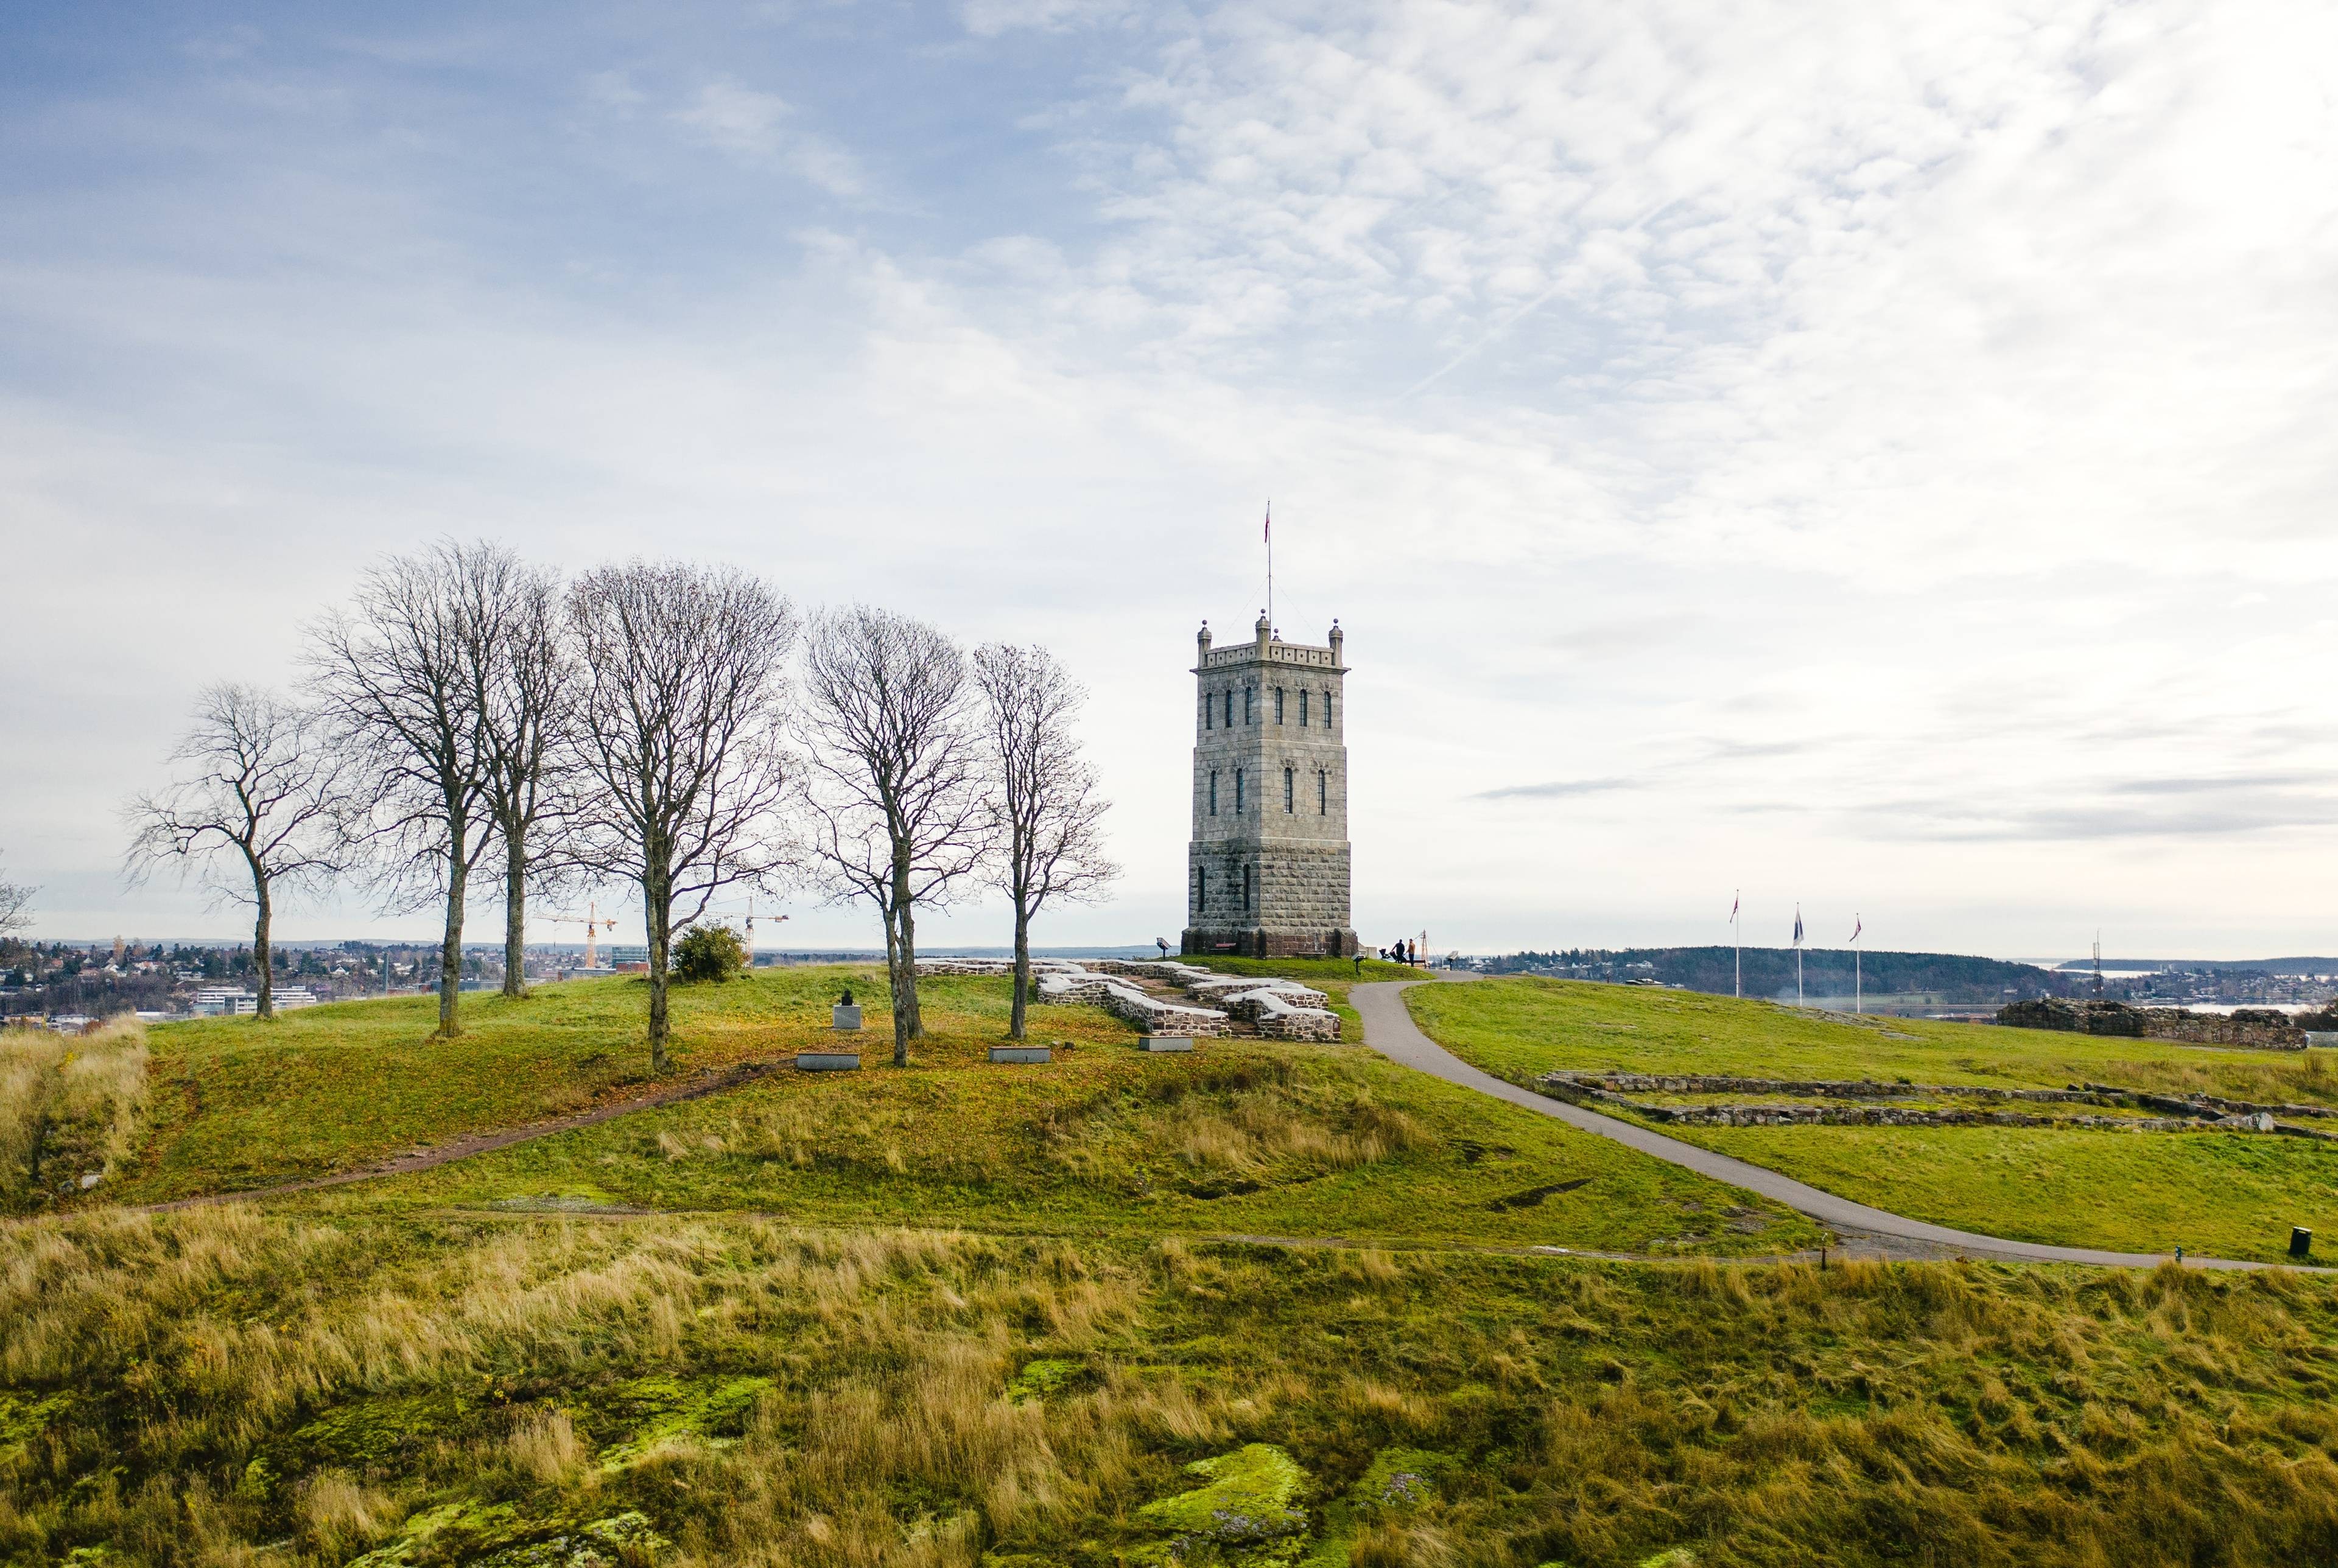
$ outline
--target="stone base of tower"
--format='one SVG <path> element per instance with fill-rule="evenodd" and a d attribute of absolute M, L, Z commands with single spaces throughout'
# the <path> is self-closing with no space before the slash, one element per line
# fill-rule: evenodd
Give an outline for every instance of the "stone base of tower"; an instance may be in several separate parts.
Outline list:
<path fill-rule="evenodd" d="M 1351 929 L 1187 929 L 1182 935 L 1181 954 L 1187 956 L 1213 956 L 1262 958 L 1320 957 L 1352 957 L 1360 952 L 1357 936 Z"/>

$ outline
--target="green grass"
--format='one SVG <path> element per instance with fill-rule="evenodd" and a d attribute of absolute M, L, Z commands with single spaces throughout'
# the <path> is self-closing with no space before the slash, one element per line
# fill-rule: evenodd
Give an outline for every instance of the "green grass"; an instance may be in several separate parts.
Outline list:
<path fill-rule="evenodd" d="M 2328 1561 L 2338 1549 L 2338 1288 L 2316 1279 L 1954 1266 L 1645 1266 L 1502 1256 L 804 1230 L 752 1220 L 325 1219 L 228 1209 L 153 1217 L 64 1216 L 0 1229 L 0 1562 L 309 1564 L 583 1563 L 548 1541 L 662 1542 L 664 1568 L 908 1563 L 928 1568 L 1109 1568 L 1135 1563 L 1630 1567 L 1671 1552 L 1695 1564 L 2222 1565 Z M 1275 1533 L 1243 1544 L 1233 1515 Z"/>
<path fill-rule="evenodd" d="M 673 1210 L 752 1210 L 800 1222 L 885 1224 L 907 1220 L 1000 1231 L 1096 1234 L 1203 1233 L 1660 1251 L 1775 1252 L 1816 1244 L 1822 1232 L 1799 1216 L 1545 1119 L 1399 1068 L 1358 1047 L 1213 1040 L 1191 1054 L 1149 1055 L 1119 1044 L 1077 1046 L 1044 1068 L 991 1066 L 978 1039 L 929 1040 L 913 1073 L 870 1070 L 853 1076 L 784 1073 L 735 1092 L 636 1114 L 368 1187 L 348 1201 L 476 1205 L 565 1198 Z M 981 994 L 1004 983 L 968 979 L 948 989 Z"/>
<path fill-rule="evenodd" d="M 2055 1088 L 2089 1080 L 2168 1092 L 2204 1091 L 2242 1099 L 2338 1104 L 2338 1073 L 2324 1053 L 2214 1050 L 2156 1042 L 1915 1019 L 1805 1013 L 1774 1004 L 1662 989 L 1523 977 L 1414 988 L 1404 995 L 1413 1016 L 1426 1033 L 1488 1072 L 1522 1083 L 1557 1068 L 1689 1073 L 1808 1079 L 1906 1078 L 1913 1082 Z"/>
<path fill-rule="evenodd" d="M 2015 1128 L 1665 1128 L 1669 1133 L 1891 1210 L 1980 1232 L 2054 1244 L 2165 1254 L 2180 1246 L 2194 1255 L 2277 1261 L 2284 1258 L 2293 1224 L 2315 1230 L 2325 1262 L 2338 1253 L 2338 1149 L 2286 1138 L 2217 1133 L 2171 1134 Z"/>
<path fill-rule="evenodd" d="M 1033 1008 L 1030 1038 L 1074 1043 L 1048 1066 L 995 1066 L 986 1055 L 1007 1027 L 1007 980 L 940 976 L 920 983 L 928 1029 L 906 1072 L 889 1066 L 889 1021 L 873 975 L 851 968 L 765 969 L 729 985 L 676 990 L 676 1077 L 742 1059 L 791 1060 L 799 1047 L 835 1045 L 826 1007 L 848 980 L 865 999 L 867 1069 L 857 1074 L 801 1074 L 787 1066 L 751 1084 L 350 1190 L 334 1206 L 478 1204 L 554 1199 L 675 1210 L 752 1210 L 817 1223 L 939 1223 L 1020 1232 L 1246 1234 L 1671 1252 L 1776 1253 L 1816 1244 L 1822 1233 L 1798 1215 L 1549 1122 L 1395 1067 L 1359 1046 L 1209 1041 L 1189 1055 L 1136 1053 L 1131 1026 L 1092 1005 Z M 105 1187 L 113 1200 L 179 1198 L 358 1168 L 381 1156 L 483 1129 L 530 1122 L 651 1085 L 617 1063 L 637 1054 L 641 986 L 597 980 L 477 1007 L 461 1041 L 432 1040 L 427 998 L 304 1009 L 272 1027 L 241 1019 L 155 1030 L 156 1120 L 137 1174 Z"/>
<path fill-rule="evenodd" d="M 2256 1101 L 2338 1102 L 2338 1080 L 2321 1053 L 2220 1052 L 2165 1044 L 1915 1020 L 1812 1016 L 1772 1004 L 1662 990 L 1529 978 L 1411 989 L 1405 997 L 1421 1028 L 1465 1060 L 1522 1084 L 1554 1068 L 2054 1087 L 2088 1080 L 2170 1092 L 2194 1089 Z M 2194 1253 L 2274 1261 L 2284 1257 L 2291 1226 L 2304 1225 L 2338 1246 L 2338 1149 L 2298 1139 L 2233 1133 L 2155 1133 L 2014 1128 L 1721 1128 L 1667 1125 L 1662 1131 L 1893 1212 L 2015 1240 L 2160 1253 L 2180 1245 Z"/>
<path fill-rule="evenodd" d="M 250 1188 L 344 1170 L 467 1133 L 548 1120 L 746 1061 L 781 1059 L 831 1040 L 829 1006 L 847 983 L 864 1002 L 866 1049 L 888 1052 L 890 1023 L 880 974 L 857 965 L 760 969 L 725 985 L 677 985 L 672 992 L 673 1064 L 663 1081 L 650 1077 L 645 1040 L 647 983 L 633 976 L 543 985 L 517 1003 L 496 995 L 466 996 L 460 1039 L 434 1038 L 435 998 L 415 995 L 294 1011 L 270 1024 L 248 1017 L 162 1024 L 152 1031 L 152 1135 L 137 1174 L 111 1195 L 149 1200 Z M 931 1024 L 942 1039 L 1005 1034 L 1005 992 L 976 998 L 943 981 L 920 988 L 935 999 Z M 1094 1041 L 1127 1038 L 1127 1028 L 1095 1008 L 1036 1008 L 1031 1027 L 1043 1034 Z"/>

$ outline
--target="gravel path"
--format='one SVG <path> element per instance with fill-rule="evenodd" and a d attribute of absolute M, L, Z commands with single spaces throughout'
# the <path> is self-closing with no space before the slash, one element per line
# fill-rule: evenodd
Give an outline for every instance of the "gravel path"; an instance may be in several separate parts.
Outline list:
<path fill-rule="evenodd" d="M 1773 1200 L 1837 1229 L 1908 1243 L 1943 1255 L 2149 1269 L 2173 1259 L 2166 1256 L 2047 1245 L 1989 1237 L 1900 1216 L 1832 1194 L 1767 1169 L 1521 1088 L 1467 1064 L 1429 1040 L 1410 1019 L 1400 993 L 1418 981 L 1370 983 L 1353 987 L 1349 1000 L 1364 1021 L 1366 1044 L 1396 1063 L 1625 1144 L 1645 1154 Z M 2186 1255 L 2186 1266 L 2216 1269 L 2252 1269 L 2280 1266 Z"/>

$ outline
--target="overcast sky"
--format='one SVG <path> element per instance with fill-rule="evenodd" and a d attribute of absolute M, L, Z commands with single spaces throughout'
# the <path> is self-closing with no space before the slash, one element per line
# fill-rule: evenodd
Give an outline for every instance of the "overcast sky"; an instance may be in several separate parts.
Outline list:
<path fill-rule="evenodd" d="M 44 936 L 231 934 L 242 918 L 169 885 L 122 890 L 117 802 L 151 781 L 201 684 L 291 680 L 302 624 L 380 554 L 442 534 L 499 539 L 564 568 L 643 552 L 751 565 L 802 605 L 863 598 L 935 620 L 963 638 L 1045 642 L 1085 680 L 1125 877 L 1112 904 L 1048 919 L 1041 942 L 1174 940 L 1181 922 L 1195 628 L 1238 638 L 1264 601 L 1260 510 L 1274 501 L 1277 622 L 1293 641 L 1347 631 L 1357 927 L 1375 946 L 1427 927 L 1436 949 L 1718 941 L 1742 887 L 1748 943 L 1784 943 L 1799 900 L 1816 940 L 2011 955 L 2216 956 L 2338 951 L 2338 13 L 2323 2 L 1224 5 L 974 0 L 960 5 L 148 6 L 32 0 L 0 11 L 0 875 L 37 884 Z M 874 917 L 796 899 L 787 941 L 875 946 Z M 292 936 L 429 931 L 347 902 L 281 919 Z M 936 936 L 1003 942 L 997 911 L 969 906 Z"/>

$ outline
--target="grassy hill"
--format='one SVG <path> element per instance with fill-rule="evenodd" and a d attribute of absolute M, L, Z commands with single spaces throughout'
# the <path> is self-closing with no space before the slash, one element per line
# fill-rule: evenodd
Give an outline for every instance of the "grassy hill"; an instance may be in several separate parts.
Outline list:
<path fill-rule="evenodd" d="M 910 1070 L 819 1077 L 789 1072 L 422 1172 L 271 1200 L 144 1214 L 105 1202 L 346 1167 L 385 1152 L 638 1091 L 639 987 L 594 981 L 478 1010 L 464 1042 L 430 1042 L 427 998 L 180 1027 L 1 1063 L 1 1134 L 71 1111 L 89 1126 L 70 1158 L 118 1161 L 118 1177 L 0 1228 L 0 1563 L 311 1564 L 339 1568 L 917 1564 L 923 1568 L 1478 1565 L 2225 1564 L 2328 1560 L 2338 1548 L 2338 1285 L 2299 1276 L 1715 1260 L 1812 1240 L 1805 1222 L 1534 1115 L 1400 1071 L 1358 1046 L 1218 1042 L 1190 1056 L 1143 1056 L 1099 1010 L 1042 1009 L 1034 1032 L 1076 1044 L 1047 1068 L 992 1067 L 981 1051 L 1004 1027 L 1004 983 L 953 978 L 928 993 L 935 1031 Z M 678 995 L 685 1077 L 820 1039 L 840 970 L 783 971 Z M 1567 1034 L 1704 1037 L 1715 1024 L 1641 1010 L 1682 995 L 1568 986 Z M 1769 1009 L 1720 1030 L 1749 1057 L 1862 1048 Z M 1498 1013 L 1518 1005 L 1491 984 L 1416 990 L 1425 1017 L 1481 991 Z M 1503 1013 L 1511 1070 L 1543 1046 L 1530 1009 Z M 1662 1251 L 1658 1263 L 1528 1253 L 1534 1244 Z M 119 1086 L 150 1053 L 145 1102 Z"/>
<path fill-rule="evenodd" d="M 1521 1084 L 1556 1068 L 2058 1088 L 2091 1081 L 2166 1093 L 2204 1092 L 2252 1102 L 2338 1104 L 2338 1074 L 2322 1053 L 2214 1051 L 2168 1044 L 1894 1018 L 1855 1019 L 1693 994 L 1528 978 L 1416 989 L 1405 994 L 1420 1027 L 1461 1057 Z M 2276 1260 L 2284 1255 L 2292 1225 L 2304 1225 L 2338 1244 L 2338 1147 L 2290 1138 L 2234 1133 L 2142 1133 L 2033 1128 L 1712 1127 L 1668 1125 L 1666 1132 L 1899 1213 L 2013 1239 L 2159 1253 L 2181 1245 L 2196 1253 Z"/>

